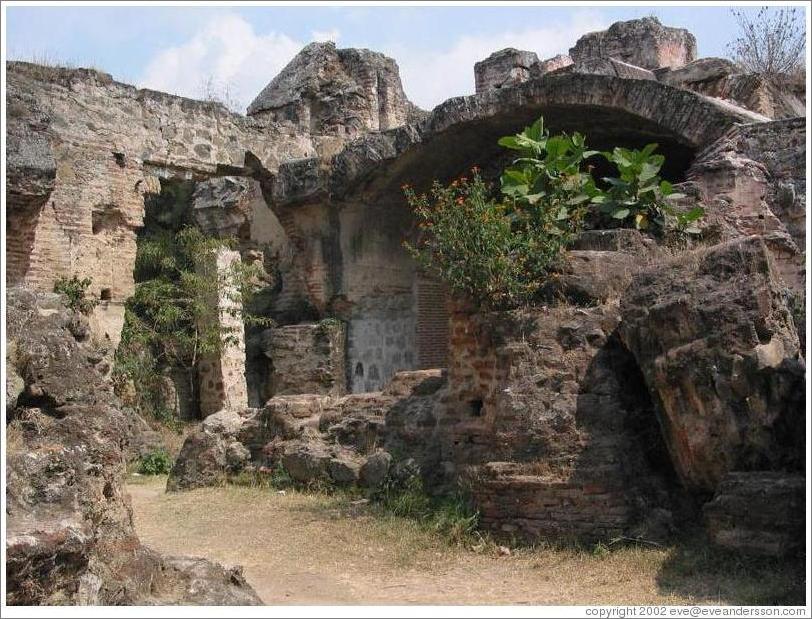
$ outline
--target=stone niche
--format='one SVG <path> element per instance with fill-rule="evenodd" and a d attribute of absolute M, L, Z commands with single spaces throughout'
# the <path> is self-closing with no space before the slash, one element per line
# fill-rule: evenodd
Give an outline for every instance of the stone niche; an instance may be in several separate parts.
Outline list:
<path fill-rule="evenodd" d="M 266 330 L 263 335 L 263 352 L 269 360 L 269 370 L 266 391 L 268 396 L 311 394 L 339 396 L 347 392 L 347 383 L 345 358 L 346 352 L 346 325 L 337 319 L 326 319 L 316 323 L 281 326 Z"/>

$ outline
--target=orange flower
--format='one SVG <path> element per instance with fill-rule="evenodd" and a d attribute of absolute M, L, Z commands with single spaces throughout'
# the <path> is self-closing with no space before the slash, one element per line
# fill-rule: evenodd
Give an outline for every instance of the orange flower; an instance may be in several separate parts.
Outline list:
<path fill-rule="evenodd" d="M 456 199 L 456 203 L 460 205 L 464 204 L 464 199 L 463 197 L 459 197 Z"/>

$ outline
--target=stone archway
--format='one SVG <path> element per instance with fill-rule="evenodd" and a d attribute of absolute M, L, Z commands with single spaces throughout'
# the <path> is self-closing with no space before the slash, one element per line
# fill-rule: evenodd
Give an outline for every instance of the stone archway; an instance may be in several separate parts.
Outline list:
<path fill-rule="evenodd" d="M 682 181 L 698 150 L 710 143 L 736 123 L 760 118 L 739 108 L 650 80 L 634 80 L 598 75 L 566 73 L 546 76 L 513 87 L 447 100 L 419 123 L 367 135 L 352 142 L 327 162 L 316 159 L 294 161 L 281 165 L 277 174 L 263 173 L 263 190 L 270 207 L 278 214 L 290 237 L 311 239 L 301 251 L 307 272 L 300 275 L 319 296 L 306 300 L 329 313 L 332 299 L 341 299 L 341 317 L 348 322 L 348 381 L 352 391 L 368 391 L 382 388 L 395 372 L 443 362 L 436 350 L 447 342 L 448 333 L 438 329 L 440 297 L 426 298 L 428 289 L 401 242 L 413 233 L 413 223 L 400 187 L 406 182 L 420 191 L 428 188 L 433 180 L 447 181 L 477 165 L 493 180 L 512 154 L 497 145 L 498 138 L 517 132 L 543 114 L 550 131 L 584 132 L 592 148 L 604 149 L 619 145 L 638 148 L 655 141 L 668 162 L 663 175 L 673 181 Z"/>

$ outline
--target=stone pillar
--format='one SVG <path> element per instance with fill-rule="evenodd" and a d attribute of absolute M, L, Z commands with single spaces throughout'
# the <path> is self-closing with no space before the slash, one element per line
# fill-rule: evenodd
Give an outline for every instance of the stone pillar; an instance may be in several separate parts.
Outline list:
<path fill-rule="evenodd" d="M 236 299 L 236 290 L 229 275 L 234 264 L 240 260 L 239 252 L 221 248 L 211 259 L 211 263 L 199 266 L 203 269 L 213 268 L 217 270 L 218 282 L 216 298 L 211 301 L 217 305 L 216 317 L 222 330 L 220 351 L 216 354 L 205 356 L 198 364 L 200 414 L 204 417 L 224 409 L 242 409 L 248 406 L 247 386 L 245 376 L 245 338 L 241 304 Z"/>

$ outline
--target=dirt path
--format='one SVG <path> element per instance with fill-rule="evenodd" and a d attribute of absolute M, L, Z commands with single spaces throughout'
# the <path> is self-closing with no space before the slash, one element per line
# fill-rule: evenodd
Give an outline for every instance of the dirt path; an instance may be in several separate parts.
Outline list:
<path fill-rule="evenodd" d="M 680 569 L 678 551 L 672 549 L 625 549 L 600 557 L 584 552 L 540 549 L 515 552 L 510 556 L 499 556 L 491 549 L 480 552 L 453 548 L 408 520 L 376 517 L 335 497 L 239 487 L 205 489 L 177 494 L 164 494 L 165 478 L 140 479 L 128 486 L 132 499 L 137 532 L 146 544 L 167 554 L 190 554 L 244 567 L 245 576 L 266 604 L 638 604 L 749 603 L 788 585 L 784 581 L 766 582 L 762 574 L 742 579 L 725 572 L 711 575 L 698 573 L 691 564 Z"/>

